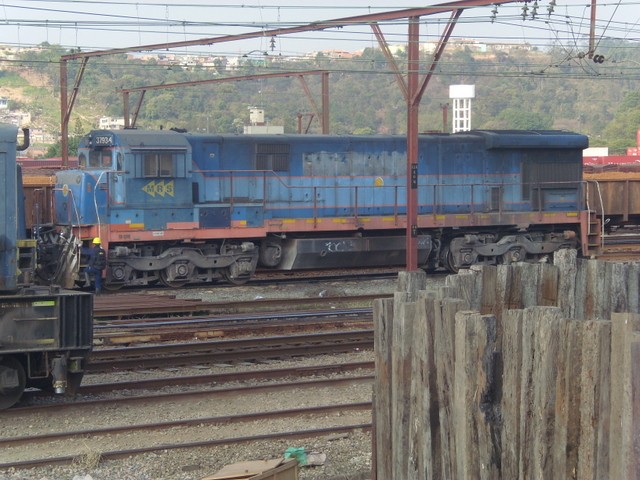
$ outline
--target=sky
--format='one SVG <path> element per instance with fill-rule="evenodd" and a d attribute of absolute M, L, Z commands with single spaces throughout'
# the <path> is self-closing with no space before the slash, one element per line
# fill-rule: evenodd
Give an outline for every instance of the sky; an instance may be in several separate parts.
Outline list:
<path fill-rule="evenodd" d="M 0 44 L 22 47 L 28 47 L 46 42 L 84 51 L 90 51 L 129 47 L 283 28 L 338 18 L 434 5 L 442 2 L 424 2 L 405 0 L 397 4 L 391 0 L 324 0 L 320 2 L 306 2 L 302 0 L 226 0 L 221 1 L 201 0 L 136 1 L 114 0 L 0 0 Z M 464 38 L 493 43 L 527 43 L 541 47 L 557 44 L 573 46 L 587 42 L 590 26 L 590 2 L 571 0 L 555 0 L 556 5 L 550 11 L 549 0 L 528 3 L 526 13 L 521 2 L 498 6 L 494 13 L 492 7 L 467 9 L 454 29 L 453 38 Z M 347 26 L 320 32 L 309 32 L 272 38 L 268 36 L 253 39 L 206 46 L 185 47 L 180 53 L 201 54 L 241 55 L 253 52 L 295 56 L 318 50 L 336 50 L 357 51 L 369 47 L 377 47 L 377 42 L 369 26 Z M 597 1 L 596 42 L 602 38 L 618 38 L 640 43 L 640 0 Z M 447 23 L 448 15 L 421 16 L 421 41 L 437 41 Z M 388 44 L 406 44 L 406 19 L 392 24 L 380 24 Z"/>

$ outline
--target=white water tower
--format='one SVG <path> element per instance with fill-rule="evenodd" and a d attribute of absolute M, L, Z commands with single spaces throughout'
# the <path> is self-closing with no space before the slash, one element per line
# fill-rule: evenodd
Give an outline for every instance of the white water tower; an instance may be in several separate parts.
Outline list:
<path fill-rule="evenodd" d="M 453 117 L 452 132 L 454 133 L 462 131 L 467 131 L 471 130 L 471 101 L 475 96 L 475 85 L 450 85 L 450 97 L 453 101 Z"/>

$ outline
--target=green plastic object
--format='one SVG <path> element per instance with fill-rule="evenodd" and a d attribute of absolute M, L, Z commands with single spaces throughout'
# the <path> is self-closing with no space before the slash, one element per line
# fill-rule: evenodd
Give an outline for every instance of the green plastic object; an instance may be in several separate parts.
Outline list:
<path fill-rule="evenodd" d="M 290 447 L 285 450 L 284 457 L 286 459 L 291 458 L 295 458 L 300 466 L 304 466 L 307 462 L 307 455 L 304 447 L 298 448 L 294 447 Z"/>

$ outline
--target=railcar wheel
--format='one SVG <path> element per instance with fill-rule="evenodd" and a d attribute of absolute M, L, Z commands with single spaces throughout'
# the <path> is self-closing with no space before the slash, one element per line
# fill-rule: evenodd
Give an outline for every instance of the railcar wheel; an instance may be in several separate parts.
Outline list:
<path fill-rule="evenodd" d="M 111 291 L 117 291 L 121 289 L 124 285 L 125 284 L 119 283 L 103 283 L 102 287 L 106 290 Z"/>
<path fill-rule="evenodd" d="M 64 396 L 68 397 L 74 397 L 76 394 L 81 384 L 84 374 L 84 372 L 75 372 L 71 373 L 67 373 L 67 385 Z"/>
<path fill-rule="evenodd" d="M 26 386 L 26 375 L 23 367 L 19 361 L 12 357 L 5 357 L 0 360 L 0 410 L 8 408 L 15 404 L 20 398 Z"/>

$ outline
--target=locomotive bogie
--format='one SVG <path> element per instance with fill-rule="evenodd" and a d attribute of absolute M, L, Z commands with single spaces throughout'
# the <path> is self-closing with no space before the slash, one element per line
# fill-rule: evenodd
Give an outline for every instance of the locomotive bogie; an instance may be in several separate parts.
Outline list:
<path fill-rule="evenodd" d="M 365 265 L 402 265 L 405 255 L 407 180 L 406 138 L 401 136 L 223 135 L 195 135 L 164 131 L 150 132 L 126 130 L 90 132 L 80 144 L 81 169 L 60 173 L 57 179 L 56 202 L 59 224 L 73 224 L 85 240 L 99 235 L 108 251 L 106 286 L 143 285 L 157 282 L 177 286 L 186 283 L 224 279 L 239 284 L 252 276 L 257 266 L 276 269 L 297 269 Z M 559 229 L 581 232 L 587 219 L 582 182 L 582 149 L 589 145 L 586 136 L 564 132 L 477 131 L 448 135 L 420 135 L 417 176 L 417 222 L 420 266 L 439 265 L 453 270 L 474 264 L 540 260 L 555 249 L 583 247 L 585 235 L 579 232 L 579 241 L 558 241 L 553 234 Z M 543 239 L 533 240 L 517 227 L 530 224 L 530 230 L 542 232 Z M 471 243 L 459 239 L 480 232 L 489 235 Z M 141 253 L 144 245 L 153 247 Z"/>
<path fill-rule="evenodd" d="M 462 268 L 467 268 L 475 264 L 509 264 L 519 262 L 534 262 L 547 261 L 550 254 L 562 248 L 577 248 L 578 244 L 575 231 L 566 231 L 561 233 L 543 232 L 533 232 L 514 234 L 506 234 L 501 236 L 494 234 L 475 234 L 469 233 L 452 239 L 448 242 L 447 265 L 450 270 L 457 271 Z"/>
<path fill-rule="evenodd" d="M 145 286 L 159 282 L 170 287 L 178 287 L 188 283 L 199 283 L 225 279 L 237 284 L 246 281 L 255 271 L 258 259 L 258 250 L 252 242 L 244 241 L 229 241 L 222 243 L 202 243 L 198 245 L 187 243 L 180 245 L 158 242 L 151 244 L 124 246 L 111 246 L 108 253 L 110 259 L 106 273 L 106 285 L 112 289 L 127 285 Z"/>

